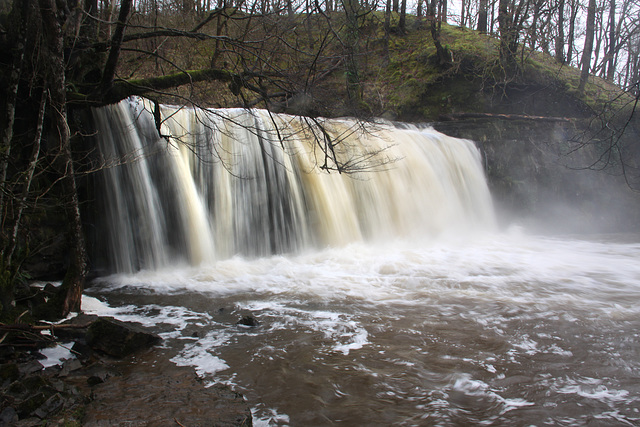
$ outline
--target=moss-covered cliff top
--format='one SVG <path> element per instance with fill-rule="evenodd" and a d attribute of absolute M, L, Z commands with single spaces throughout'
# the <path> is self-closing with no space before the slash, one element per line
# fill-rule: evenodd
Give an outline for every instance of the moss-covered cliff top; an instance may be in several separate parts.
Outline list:
<path fill-rule="evenodd" d="M 601 113 L 604 109 L 621 108 L 632 100 L 618 87 L 598 77 L 590 77 L 584 92 L 579 94 L 578 88 L 580 72 L 577 68 L 559 63 L 549 54 L 526 50 L 519 55 L 516 69 L 506 72 L 501 63 L 499 55 L 499 39 L 465 28 L 442 24 L 441 31 L 441 42 L 447 51 L 451 62 L 445 64 L 439 63 L 431 34 L 426 28 L 417 24 L 407 35 L 395 35 L 390 38 L 389 63 L 367 74 L 366 85 L 374 92 L 386 94 L 386 104 L 376 105 L 378 109 L 404 120 L 435 120 L 444 115 L 476 112 L 581 118 Z M 367 93 L 368 102 L 375 106 L 375 93 Z"/>
<path fill-rule="evenodd" d="M 345 45 L 348 35 L 343 14 L 337 13 L 329 18 L 304 16 L 284 17 L 269 23 L 282 32 L 270 37 L 266 23 L 252 33 L 255 38 L 267 37 L 269 47 L 252 57 L 238 59 L 238 54 L 223 53 L 219 55 L 220 45 L 217 41 L 169 40 L 161 46 L 162 55 L 182 69 L 198 69 L 211 64 L 237 72 L 250 68 L 262 72 L 282 71 L 281 81 L 286 80 L 288 97 L 271 99 L 271 108 L 277 111 L 328 116 L 355 115 L 378 116 L 407 121 L 433 121 L 447 115 L 465 113 L 490 113 L 577 118 L 586 118 L 607 110 L 619 110 L 632 100 L 617 87 L 601 78 L 591 77 L 583 93 L 578 92 L 580 73 L 575 67 L 561 64 L 548 54 L 524 49 L 519 51 L 516 68 L 505 71 L 499 55 L 499 41 L 496 37 L 461 27 L 441 23 L 439 39 L 446 53 L 446 62 L 439 59 L 428 22 L 408 15 L 405 33 L 399 31 L 397 13 L 392 16 L 389 35 L 385 37 L 383 12 L 372 12 L 360 21 L 357 40 L 351 41 L 362 97 L 356 102 L 349 100 L 347 81 L 354 70 L 349 68 Z M 235 106 L 248 105 L 263 106 L 252 92 L 243 99 L 237 97 L 227 83 L 215 82 L 179 89 L 175 93 L 207 106 Z M 133 50 L 121 64 L 120 76 L 148 77 L 163 70 L 162 62 L 151 56 L 144 57 Z M 278 86 L 265 87 L 272 92 L 277 92 Z M 291 88 L 298 95 L 291 96 Z"/>

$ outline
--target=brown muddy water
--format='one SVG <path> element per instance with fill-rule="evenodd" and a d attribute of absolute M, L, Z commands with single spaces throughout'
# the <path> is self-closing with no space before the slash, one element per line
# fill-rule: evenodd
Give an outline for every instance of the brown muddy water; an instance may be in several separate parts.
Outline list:
<path fill-rule="evenodd" d="M 322 426 L 327 425 L 366 426 L 560 425 L 621 426 L 640 425 L 640 244 L 627 238 L 585 239 L 526 236 L 518 231 L 477 237 L 471 240 L 423 243 L 400 241 L 383 245 L 357 244 L 294 255 L 251 259 L 237 257 L 197 267 L 176 268 L 105 277 L 86 290 L 84 310 L 142 323 L 164 336 L 163 351 L 174 365 L 194 367 L 200 380 L 209 385 L 224 384 L 243 394 L 252 408 L 254 425 Z M 252 314 L 261 324 L 255 328 L 235 324 L 245 314 Z M 206 405 L 194 396 L 191 405 Z"/>

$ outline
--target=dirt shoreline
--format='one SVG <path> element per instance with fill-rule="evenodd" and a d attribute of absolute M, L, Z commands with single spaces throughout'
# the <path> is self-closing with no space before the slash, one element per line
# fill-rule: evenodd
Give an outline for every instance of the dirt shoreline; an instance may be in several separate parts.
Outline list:
<path fill-rule="evenodd" d="M 207 386 L 190 367 L 181 367 L 174 364 L 161 344 L 116 359 L 87 347 L 86 333 L 75 330 L 73 340 L 66 337 L 58 342 L 73 342 L 75 356 L 47 368 L 40 362 L 42 355 L 37 349 L 4 346 L 0 369 L 0 384 L 2 392 L 0 403 L 0 427 L 9 426 L 29 427 L 34 426 L 157 426 L 252 426 L 251 408 L 243 396 L 224 385 Z"/>

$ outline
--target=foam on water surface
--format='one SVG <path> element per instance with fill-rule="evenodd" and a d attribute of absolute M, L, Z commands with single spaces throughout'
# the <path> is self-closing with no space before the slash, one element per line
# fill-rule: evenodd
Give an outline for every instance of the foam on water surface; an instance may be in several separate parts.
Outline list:
<path fill-rule="evenodd" d="M 276 425 L 319 422 L 324 416 L 336 420 L 377 420 L 373 413 L 388 406 L 388 422 L 447 424 L 462 421 L 476 423 L 515 420 L 536 424 L 543 410 L 546 423 L 563 422 L 580 423 L 592 417 L 614 423 L 637 423 L 640 388 L 632 379 L 640 373 L 639 342 L 640 245 L 504 234 L 467 241 L 420 244 L 399 241 L 383 246 L 357 244 L 296 255 L 250 259 L 237 257 L 206 266 L 107 277 L 90 290 L 96 298 L 131 302 L 95 310 L 152 326 L 166 338 L 165 346 L 175 352 L 174 363 L 193 366 L 207 381 L 228 383 L 247 394 L 248 400 L 263 403 L 255 408 L 255 418 Z M 261 323 L 257 328 L 241 328 L 234 323 L 249 312 Z"/>

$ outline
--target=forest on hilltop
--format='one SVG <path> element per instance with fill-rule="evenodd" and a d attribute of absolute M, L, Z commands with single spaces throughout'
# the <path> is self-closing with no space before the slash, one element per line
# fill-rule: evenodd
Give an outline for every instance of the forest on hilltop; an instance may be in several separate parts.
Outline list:
<path fill-rule="evenodd" d="M 434 120 L 443 115 L 455 118 L 470 114 L 508 114 L 520 116 L 562 116 L 589 120 L 588 129 L 597 136 L 605 157 L 630 170 L 633 166 L 623 155 L 622 136 L 637 125 L 636 107 L 640 94 L 640 3 L 636 0 L 504 0 L 420 1 L 311 0 L 6 0 L 0 3 L 1 94 L 0 199 L 1 248 L 0 300 L 5 318 L 13 315 L 16 297 L 27 280 L 23 266 L 30 256 L 52 245 L 51 238 L 38 230 L 58 214 L 67 228 L 69 259 L 63 283 L 50 305 L 55 309 L 46 316 L 62 316 L 79 309 L 82 291 L 89 269 L 78 183 L 96 169 L 88 160 L 83 111 L 143 95 L 157 105 L 164 102 L 181 105 L 211 107 L 254 107 L 312 117 L 354 116 L 364 120 L 374 117 L 419 121 Z M 320 146 L 330 156 L 332 140 Z M 157 113 L 156 124 L 159 134 L 162 119 Z M 335 160 L 338 172 L 349 171 Z"/>

